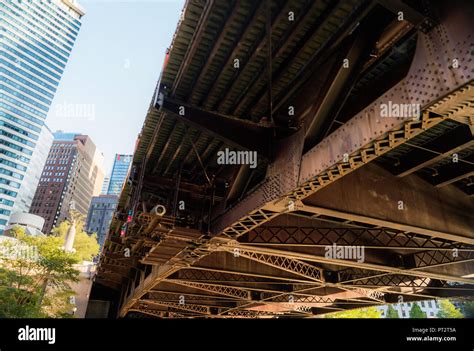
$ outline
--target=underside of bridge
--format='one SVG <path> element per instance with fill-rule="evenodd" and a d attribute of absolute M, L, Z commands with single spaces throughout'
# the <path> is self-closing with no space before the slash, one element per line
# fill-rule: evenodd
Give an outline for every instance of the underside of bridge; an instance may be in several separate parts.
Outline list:
<path fill-rule="evenodd" d="M 474 34 L 472 1 L 252 0 L 188 0 L 185 5 L 138 140 L 129 181 L 124 188 L 101 258 L 90 299 L 110 297 L 116 316 L 239 318 L 304 317 L 361 307 L 436 298 L 471 298 L 474 294 Z"/>

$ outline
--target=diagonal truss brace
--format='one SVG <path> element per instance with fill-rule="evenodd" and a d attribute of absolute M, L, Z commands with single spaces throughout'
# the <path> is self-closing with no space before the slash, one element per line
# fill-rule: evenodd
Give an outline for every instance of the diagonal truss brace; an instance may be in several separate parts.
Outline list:
<path fill-rule="evenodd" d="M 278 269 L 304 277 L 310 280 L 322 283 L 324 280 L 322 269 L 320 268 L 294 258 L 285 257 L 284 255 L 275 255 L 262 252 L 258 252 L 240 245 L 235 245 L 234 241 L 229 245 L 218 245 L 212 248 L 217 251 L 225 251 L 233 254 L 235 258 L 243 257 Z"/>
<path fill-rule="evenodd" d="M 146 309 L 149 304 L 167 307 L 171 309 L 181 310 L 183 311 L 190 312 L 207 315 L 210 314 L 210 307 L 200 305 L 192 304 L 182 304 L 173 302 L 153 300 L 149 300 L 143 301 L 143 299 L 140 303 L 141 308 Z"/>
<path fill-rule="evenodd" d="M 230 297 L 240 299 L 247 300 L 251 299 L 251 292 L 245 289 L 218 284 L 213 284 L 197 282 L 177 279 L 167 279 L 164 281 L 171 283 L 183 286 L 197 289 Z"/>
<path fill-rule="evenodd" d="M 383 228 L 325 228 L 288 226 L 261 226 L 249 232 L 244 240 L 248 244 L 280 244 L 284 245 L 319 246 L 323 247 L 334 244 L 352 246 L 363 246 L 366 248 L 379 248 L 430 249 L 440 249 L 448 251 L 456 248 L 460 251 L 466 249 L 474 249 L 474 246 L 453 246 L 455 242 L 401 231 Z"/>

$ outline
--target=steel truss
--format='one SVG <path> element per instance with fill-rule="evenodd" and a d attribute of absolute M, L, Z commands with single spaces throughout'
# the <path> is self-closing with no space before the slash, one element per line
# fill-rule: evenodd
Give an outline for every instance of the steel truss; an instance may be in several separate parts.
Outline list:
<path fill-rule="evenodd" d="M 166 279 L 165 282 L 171 283 L 201 290 L 234 298 L 247 300 L 251 298 L 251 294 L 248 290 L 240 288 L 228 286 L 220 284 L 213 284 L 197 282 L 190 281 L 186 280 L 172 279 Z"/>
<path fill-rule="evenodd" d="M 322 247 L 335 244 L 343 246 L 363 246 L 366 248 L 375 248 L 379 249 L 396 248 L 423 250 L 434 250 L 438 249 L 445 251 L 456 249 L 460 251 L 469 250 L 474 250 L 474 246 L 466 245 L 460 245 L 455 242 L 421 235 L 383 228 L 324 228 L 289 226 L 261 226 L 249 232 L 244 240 L 246 244 L 252 244 L 300 246 L 305 247 L 318 246 Z"/>
<path fill-rule="evenodd" d="M 247 249 L 241 245 L 234 247 L 229 245 L 227 251 L 233 253 L 236 258 L 243 257 L 278 269 L 304 277 L 310 280 L 322 283 L 324 280 L 322 269 L 319 268 L 297 259 L 288 257 L 268 254 Z"/>
<path fill-rule="evenodd" d="M 314 148 L 304 155 L 299 154 L 293 168 L 299 176 L 294 188 L 280 192 L 278 178 L 266 179 L 266 186 L 261 191 L 264 195 L 252 197 L 249 203 L 242 204 L 245 200 L 235 206 L 238 211 L 225 214 L 217 234 L 235 239 L 246 233 L 258 232 L 257 228 L 281 214 L 298 210 L 291 205 L 308 197 L 328 185 L 447 119 L 465 120 L 473 111 L 474 86 L 470 78 L 473 62 L 462 62 L 462 69 L 455 71 L 450 68 L 440 74 L 445 83 L 436 84 L 437 74 L 432 67 L 445 67 L 456 52 L 470 52 L 470 40 L 464 40 L 468 33 L 457 31 L 450 32 L 455 25 L 455 21 L 449 19 L 448 23 L 443 23 L 436 29 L 438 33 L 420 34 L 416 55 L 407 77 L 387 92 L 383 98 L 390 96 L 391 100 L 411 102 L 417 100 L 423 101 L 423 111 L 419 120 L 390 121 L 386 124 L 376 116 L 375 109 L 381 100 L 377 100 Z M 298 275 L 320 286 L 331 286 L 357 290 L 363 286 L 374 286 L 382 289 L 406 287 L 416 289 L 427 288 L 432 281 L 441 282 L 441 288 L 449 288 L 448 280 L 474 284 L 472 279 L 452 276 L 441 273 L 427 272 L 428 268 L 473 261 L 474 257 L 470 247 L 437 239 L 428 239 L 417 234 L 395 233 L 382 230 L 375 232 L 364 229 L 364 233 L 351 231 L 351 240 L 341 232 L 332 232 L 343 245 L 362 243 L 362 237 L 375 241 L 377 248 L 387 248 L 420 249 L 416 253 L 404 256 L 403 267 L 348 261 L 288 250 L 277 250 L 266 247 L 234 242 L 213 247 L 205 243 L 198 243 L 197 250 L 186 249 L 169 262 L 174 267 L 162 274 L 156 275 L 157 279 L 146 289 L 140 285 L 133 297 L 122 307 L 122 311 L 135 310 L 134 303 L 139 303 L 139 311 L 147 308 L 138 300 L 152 288 L 186 266 L 196 263 L 202 256 L 217 251 L 223 251 L 275 268 Z M 243 299 L 250 297 L 247 290 L 222 285 L 180 280 L 178 284 L 229 297 Z M 146 303 L 167 307 L 170 312 L 211 315 L 211 307 L 154 300 Z M 284 314 L 244 310 L 245 304 L 232 309 L 218 312 L 220 316 L 247 317 L 273 316 Z M 320 267 L 305 262 L 333 264 L 352 268 L 337 273 L 337 283 L 327 282 Z M 316 288 L 312 287 L 274 295 L 260 301 L 249 301 L 249 304 L 270 302 Z M 306 235 L 299 244 L 322 245 L 329 239 L 319 232 L 321 239 L 315 241 Z M 323 149 L 335 150 L 334 155 L 318 157 Z M 454 51 L 450 38 L 459 41 Z M 281 240 L 274 236 L 263 244 L 273 244 L 272 240 Z M 347 135 L 351 145 L 346 147 Z M 288 239 L 284 244 L 295 244 Z M 319 297 L 307 297 L 317 301 Z M 412 88 L 416 93 L 410 94 Z"/>
<path fill-rule="evenodd" d="M 262 263 L 272 262 L 273 267 L 285 270 L 287 266 L 293 267 L 301 262 L 304 266 L 304 270 L 299 269 L 297 273 L 310 279 L 317 280 L 323 282 L 322 274 L 322 270 L 303 261 L 318 263 L 326 263 L 344 266 L 396 274 L 403 274 L 413 276 L 426 277 L 435 279 L 455 281 L 469 283 L 474 283 L 474 279 L 452 276 L 440 273 L 428 272 L 421 270 L 427 268 L 440 266 L 449 264 L 474 261 L 474 254 L 471 252 L 458 252 L 459 256 L 448 255 L 430 255 L 428 250 L 429 263 L 421 266 L 416 266 L 418 259 L 418 255 L 426 254 L 426 252 L 418 253 L 411 255 L 407 255 L 403 261 L 407 262 L 414 261 L 415 265 L 402 267 L 392 266 L 347 260 L 335 258 L 327 258 L 322 255 L 310 254 L 303 252 L 280 250 L 258 246 L 248 246 L 244 244 L 237 244 L 234 242 L 229 245 L 221 245 L 216 249 L 220 251 L 234 252 L 238 249 L 239 255 L 243 257 L 253 259 Z M 319 275 L 315 278 L 307 273 L 310 267 L 316 270 Z"/>
<path fill-rule="evenodd" d="M 142 300 L 139 302 L 139 306 L 142 306 L 143 309 L 148 310 L 147 307 L 149 305 L 154 305 L 161 306 L 169 308 L 172 312 L 177 311 L 181 311 L 190 312 L 194 313 L 207 315 L 211 313 L 210 310 L 211 307 L 197 304 L 178 303 L 158 300 Z"/>
<path fill-rule="evenodd" d="M 456 51 L 469 53 L 469 31 L 459 31 L 460 25 L 465 19 L 460 9 L 456 14 L 446 19 L 434 30 L 438 35 L 419 33 L 417 49 L 408 74 L 397 84 L 355 116 L 347 123 L 302 156 L 301 171 L 296 187 L 288 193 L 276 193 L 271 202 L 283 204 L 278 212 L 285 212 L 289 203 L 306 198 L 324 187 L 411 139 L 448 118 L 464 121 L 467 116 L 472 115 L 474 90 L 470 72 L 473 67 L 473 62 L 466 62 L 462 69 L 452 71 L 447 67 L 452 59 L 457 56 Z M 377 110 L 378 106 L 388 100 L 404 102 L 421 101 L 423 111 L 420 119 L 402 121 L 399 117 L 384 123 Z M 255 212 L 273 207 L 269 201 L 263 201 L 238 220 L 234 220 L 235 213 L 229 213 L 226 220 L 222 220 L 223 233 L 232 237 L 241 235 L 266 222 L 264 218 L 253 224 L 251 218 Z M 459 41 L 455 49 L 450 42 L 450 37 Z M 432 67 L 446 67 L 446 72 L 440 72 Z M 440 74 L 444 79 L 444 84 L 434 84 L 440 81 Z M 255 197 L 248 197 L 248 201 L 252 201 Z M 250 227 L 241 223 L 251 223 Z M 265 192 L 266 188 L 262 187 L 261 191 Z M 452 92 L 446 96 L 446 91 Z"/>
<path fill-rule="evenodd" d="M 307 296 L 303 296 L 297 295 L 297 293 L 293 294 L 289 291 L 288 295 L 280 295 L 273 297 L 265 295 L 268 300 L 265 300 L 265 302 L 275 302 L 288 303 L 293 304 L 288 301 L 292 300 L 288 297 L 293 296 L 293 303 L 298 304 L 305 303 L 312 303 L 329 304 L 334 303 L 335 299 L 330 297 L 320 296 L 315 295 Z"/>
<path fill-rule="evenodd" d="M 221 297 L 213 295 L 209 295 L 193 294 L 176 291 L 153 290 L 148 293 L 141 301 L 152 300 L 157 300 L 173 302 L 179 302 L 180 300 L 196 302 L 209 302 L 209 304 L 215 303 L 217 301 L 227 303 L 235 303 L 236 299 L 227 297 Z"/>
<path fill-rule="evenodd" d="M 216 270 L 204 270 L 196 267 L 192 269 L 183 269 L 178 272 L 179 276 L 179 279 L 197 281 L 202 281 L 209 282 L 213 281 L 215 282 L 219 281 L 221 282 L 225 281 L 238 282 L 253 282 L 258 281 L 257 276 L 248 275 L 236 273 L 215 271 Z"/>

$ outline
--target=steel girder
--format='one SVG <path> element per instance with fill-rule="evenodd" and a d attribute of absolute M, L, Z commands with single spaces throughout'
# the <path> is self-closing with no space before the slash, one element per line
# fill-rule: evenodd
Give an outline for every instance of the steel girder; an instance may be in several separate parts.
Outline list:
<path fill-rule="evenodd" d="M 215 281 L 242 282 L 251 282 L 258 281 L 258 275 L 245 275 L 240 272 L 225 271 L 225 272 L 207 269 L 202 267 L 197 266 L 187 269 L 181 269 L 178 273 L 177 279 L 190 280 L 194 281 L 207 282 Z"/>
<path fill-rule="evenodd" d="M 218 139 L 233 147 L 246 150 L 257 151 L 258 155 L 269 158 L 271 155 L 273 139 L 273 128 L 252 122 L 214 112 L 206 111 L 190 105 L 180 102 L 173 101 L 161 94 L 158 99 L 156 107 L 186 123 L 204 132 L 214 136 Z"/>
<path fill-rule="evenodd" d="M 474 62 L 463 53 L 470 52 L 469 43 L 470 29 L 468 12 L 459 8 L 446 10 L 440 24 L 427 34 L 419 32 L 416 52 L 407 76 L 382 96 L 361 111 L 348 122 L 302 156 L 300 169 L 298 161 L 290 165 L 297 168 L 285 167 L 280 172 L 290 175 L 295 172 L 300 175 L 289 192 L 285 185 L 275 189 L 275 180 L 269 175 L 261 187 L 247 197 L 215 222 L 213 232 L 217 234 L 221 232 L 232 237 L 239 236 L 277 216 L 280 212 L 285 212 L 292 201 L 303 199 L 350 172 L 362 166 L 435 125 L 447 118 L 462 119 L 472 114 L 474 110 L 473 98 L 474 94 L 471 72 L 474 68 Z M 408 119 L 400 117 L 381 117 L 380 105 L 390 101 L 400 104 L 412 103 L 421 105 L 423 113 L 419 119 Z M 269 211 L 269 215 L 263 218 L 255 219 L 255 215 L 262 211 Z M 461 65 L 454 69 L 451 64 L 456 59 Z"/>
<path fill-rule="evenodd" d="M 203 302 L 207 302 L 211 303 L 216 300 L 224 302 L 235 302 L 237 299 L 221 296 L 223 297 L 212 295 L 204 294 L 200 294 L 178 291 L 156 290 L 152 290 L 145 296 L 143 300 L 161 300 L 174 302 L 178 302 L 181 300 L 188 301 Z"/>
<path fill-rule="evenodd" d="M 417 50 L 409 75 L 398 84 L 321 143 L 301 157 L 301 136 L 296 135 L 286 140 L 286 145 L 278 150 L 276 161 L 271 165 L 266 179 L 262 186 L 237 205 L 216 222 L 213 230 L 214 234 L 222 233 L 226 236 L 234 238 L 248 232 L 282 213 L 287 212 L 293 201 L 303 199 L 350 172 L 364 165 L 372 160 L 447 118 L 463 119 L 473 113 L 473 88 L 470 73 L 473 67 L 473 62 L 460 56 L 461 68 L 456 70 L 448 68 L 446 72 L 434 73 L 435 67 L 444 67 L 457 54 L 469 49 L 464 42 L 468 43 L 466 29 L 471 28 L 461 12 L 446 11 L 447 16 L 438 27 L 433 30 L 438 33 L 419 34 Z M 122 307 L 122 312 L 126 312 L 145 293 L 150 290 L 147 286 L 155 285 L 173 273 L 186 266 L 195 262 L 204 255 L 210 253 L 203 249 L 194 255 L 178 255 L 167 265 L 152 273 L 148 282 L 136 289 L 132 299 Z M 420 120 L 408 121 L 401 118 L 381 119 L 377 112 L 378 105 L 387 98 L 400 103 L 419 101 L 423 107 L 423 113 Z M 222 246 L 218 249 L 232 253 L 236 247 L 261 261 L 278 262 L 275 257 L 281 257 L 303 261 L 326 263 L 320 257 L 314 258 L 301 254 L 297 256 L 276 250 L 230 246 L 226 249 Z M 385 268 L 375 265 L 365 265 L 360 269 L 378 271 L 390 274 L 427 277 L 439 280 L 450 280 L 454 277 L 430 272 Z M 436 265 L 451 263 L 445 256 L 436 258 L 432 255 L 425 256 Z M 349 155 L 349 160 L 344 162 L 345 155 Z M 328 263 L 341 264 L 340 260 Z M 264 256 L 272 256 L 271 260 Z M 431 267 L 427 264 L 423 269 Z"/>
<path fill-rule="evenodd" d="M 200 282 L 212 282 L 245 283 L 251 285 L 256 282 L 272 284 L 276 282 L 290 284 L 300 283 L 313 284 L 317 284 L 319 283 L 303 277 L 298 277 L 295 275 L 291 274 L 287 276 L 282 275 L 280 270 L 276 271 L 273 275 L 259 273 L 255 269 L 249 272 L 227 269 L 222 269 L 218 267 L 208 268 L 199 263 L 191 267 L 182 269 L 175 275 L 169 278 L 178 279 L 185 279 Z"/>
<path fill-rule="evenodd" d="M 142 307 L 140 308 L 132 308 L 127 311 L 130 312 L 137 312 L 149 315 L 153 317 L 160 318 L 164 318 L 165 316 L 165 312 L 163 311 L 156 311 L 145 308 L 147 307 Z"/>
<path fill-rule="evenodd" d="M 262 248 L 247 247 L 243 244 L 232 242 L 227 245 L 223 245 L 220 239 L 218 244 L 210 245 L 211 250 L 226 251 L 234 255 L 235 259 L 246 258 L 279 269 L 300 275 L 316 284 L 301 291 L 312 289 L 318 286 L 331 286 L 353 290 L 362 287 L 376 288 L 393 286 L 385 280 L 404 282 L 401 286 L 407 286 L 407 280 L 411 280 L 410 287 L 422 287 L 428 278 L 439 280 L 458 280 L 472 283 L 472 280 L 419 271 L 418 269 L 434 267 L 455 262 L 469 262 L 473 260 L 472 252 L 460 251 L 458 256 L 454 258 L 442 251 L 438 250 L 440 243 L 425 238 L 413 237 L 408 236 L 399 246 L 411 247 L 415 245 L 425 249 L 410 256 L 415 265 L 411 268 L 403 269 L 368 264 L 362 264 L 359 268 L 358 284 L 354 279 L 354 271 L 348 280 L 348 271 L 341 271 L 335 283 L 323 281 L 324 274 L 321 269 L 305 262 L 328 263 L 327 259 L 298 252 L 292 252 Z M 198 269 L 184 269 L 180 279 L 162 279 L 166 281 L 186 287 L 193 288 L 220 295 L 245 300 L 251 300 L 251 291 L 256 289 L 226 285 L 226 281 L 231 282 L 234 275 L 234 281 L 252 281 L 251 277 L 243 278 L 237 274 L 231 274 L 219 272 L 204 272 Z M 356 263 L 339 260 L 329 262 L 351 267 L 358 265 Z M 282 292 L 281 296 L 298 295 L 298 291 Z M 273 295 L 268 302 L 272 302 L 275 298 L 279 296 L 277 291 L 273 291 Z M 384 292 L 392 294 L 413 294 L 384 290 Z M 252 303 L 268 303 L 264 299 L 248 302 Z M 342 279 L 342 273 L 346 273 L 346 279 Z M 422 297 L 432 297 L 428 295 L 417 294 Z M 195 281 L 197 279 L 205 279 L 205 282 Z M 422 280 L 414 286 L 416 280 Z M 160 283 L 156 279 L 154 286 Z M 213 279 L 217 283 L 212 283 Z M 357 243 L 353 241 L 349 243 Z"/>
<path fill-rule="evenodd" d="M 294 204 L 296 210 L 314 214 L 316 217 L 321 215 L 360 223 L 364 223 L 371 226 L 389 228 L 400 232 L 415 233 L 435 238 L 434 240 L 441 241 L 446 241 L 462 243 L 469 245 L 474 245 L 474 238 L 465 235 L 461 235 L 434 228 L 427 228 L 411 223 L 403 223 L 389 219 L 376 218 L 372 216 L 365 215 L 329 208 L 305 204 L 301 202 L 297 201 Z M 466 232 L 469 230 L 468 223 L 463 223 Z M 459 211 L 453 211 L 453 213 L 459 213 Z M 342 184 L 334 184 L 339 186 Z"/>
<path fill-rule="evenodd" d="M 169 309 L 173 312 L 174 311 L 190 312 L 194 314 L 198 314 L 207 315 L 211 313 L 211 307 L 198 304 L 193 304 L 174 302 L 165 301 L 157 300 L 142 300 L 138 304 L 142 309 L 146 309 L 150 305 L 154 305 L 164 307 Z"/>
<path fill-rule="evenodd" d="M 449 163 L 438 168 L 436 170 L 435 174 L 424 178 L 432 184 L 437 187 L 442 187 L 447 185 L 469 177 L 474 175 L 474 153 L 470 154 L 470 155 L 463 158 L 463 162 L 457 163 Z"/>
<path fill-rule="evenodd" d="M 196 282 L 186 280 L 172 279 L 166 279 L 165 282 L 169 282 L 175 284 L 197 289 L 221 295 L 238 299 L 242 299 L 246 300 L 250 299 L 250 291 L 245 289 L 219 284 L 212 284 L 208 283 Z"/>
<path fill-rule="evenodd" d="M 417 234 L 383 228 L 325 228 L 309 226 L 305 227 L 295 226 L 261 226 L 249 232 L 243 241 L 247 244 L 257 244 L 275 246 L 283 246 L 322 247 L 335 244 L 342 246 L 363 246 L 368 249 L 399 249 L 422 250 L 436 250 L 447 251 L 456 248 L 460 250 L 474 250 L 474 246 L 460 244 L 456 242 L 434 238 Z"/>
<path fill-rule="evenodd" d="M 474 283 L 473 279 L 466 278 L 448 275 L 442 273 L 428 272 L 422 269 L 456 263 L 470 262 L 474 261 L 474 252 L 458 252 L 456 256 L 445 254 L 438 255 L 439 251 L 435 251 L 436 255 L 425 252 L 417 253 L 408 256 L 405 261 L 411 261 L 409 266 L 401 267 L 396 264 L 392 266 L 381 264 L 369 263 L 343 259 L 325 257 L 324 253 L 316 254 L 311 254 L 306 252 L 282 250 L 259 246 L 251 246 L 235 242 L 232 242 L 228 245 L 220 245 L 215 248 L 216 251 L 226 251 L 230 253 L 235 253 L 237 248 L 240 256 L 248 258 L 252 257 L 262 260 L 262 264 L 271 259 L 272 262 L 285 262 L 286 259 L 304 263 L 309 266 L 305 261 L 309 262 L 327 264 L 334 264 L 347 267 L 352 267 L 395 274 L 402 274 L 412 276 L 433 278 L 434 279 L 454 281 L 469 283 Z M 301 274 L 306 274 L 308 268 L 306 266 Z M 277 269 L 278 264 L 274 264 Z M 319 277 L 316 279 L 324 279 Z M 261 259 L 259 257 L 265 257 Z"/>
<path fill-rule="evenodd" d="M 399 162 L 398 166 L 392 168 L 390 171 L 400 177 L 408 175 L 437 162 L 473 145 L 474 145 L 474 139 L 473 132 L 469 126 L 462 124 L 433 140 L 428 143 L 422 145 L 422 148 L 418 148 L 405 155 Z"/>
<path fill-rule="evenodd" d="M 324 279 L 321 269 L 312 265 L 305 263 L 297 258 L 281 255 L 276 255 L 268 254 L 264 252 L 250 249 L 234 241 L 226 239 L 215 238 L 211 240 L 207 248 L 210 251 L 223 251 L 231 253 L 236 259 L 242 257 L 251 260 L 297 275 L 301 276 L 311 281 L 322 283 Z"/>
<path fill-rule="evenodd" d="M 388 274 L 381 272 L 370 272 L 354 268 L 349 268 L 338 272 L 338 279 L 340 284 L 355 285 L 370 288 L 410 288 L 433 289 L 442 289 L 455 291 L 458 290 L 470 290 L 474 292 L 474 285 L 470 284 L 460 284 L 449 282 L 445 280 L 436 280 L 425 277 L 416 277 L 397 274 Z"/>

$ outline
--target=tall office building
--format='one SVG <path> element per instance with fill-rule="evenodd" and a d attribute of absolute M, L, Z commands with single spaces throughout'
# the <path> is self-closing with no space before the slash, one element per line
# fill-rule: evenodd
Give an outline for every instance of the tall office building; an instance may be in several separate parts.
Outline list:
<path fill-rule="evenodd" d="M 12 210 L 12 214 L 19 212 L 29 212 L 42 172 L 53 141 L 53 134 L 45 124 L 41 130 L 41 131 L 25 175 Z"/>
<path fill-rule="evenodd" d="M 48 138 L 44 130 L 44 123 L 59 82 L 81 25 L 81 17 L 85 14 L 75 0 L 30 1 L 2 0 L 0 4 L 0 233 L 2 233 L 10 215 L 14 211 L 27 208 L 31 200 L 32 183 L 37 176 L 38 165 L 32 165 L 37 153 L 36 149 L 42 142 L 41 138 Z M 33 173 L 30 177 L 30 168 Z"/>
<path fill-rule="evenodd" d="M 132 159 L 132 155 L 116 154 L 108 187 L 107 194 L 112 195 L 120 195 L 123 186 L 129 171 Z"/>
<path fill-rule="evenodd" d="M 115 211 L 118 203 L 118 196 L 114 195 L 101 195 L 93 197 L 91 203 L 88 214 L 86 224 L 86 231 L 90 234 L 97 233 L 98 241 L 101 247 L 102 248 L 113 217 Z"/>
<path fill-rule="evenodd" d="M 104 179 L 102 186 L 101 194 L 107 194 L 108 189 L 110 182 L 110 174 L 108 177 L 107 175 Z"/>
<path fill-rule="evenodd" d="M 54 140 L 44 167 L 33 201 L 30 212 L 41 216 L 46 220 L 42 232 L 48 234 L 54 226 L 69 217 L 70 204 L 74 203 L 74 209 L 87 216 L 92 197 L 99 195 L 104 176 L 103 165 L 103 155 L 88 136 L 74 133 L 56 132 L 54 136 Z"/>

